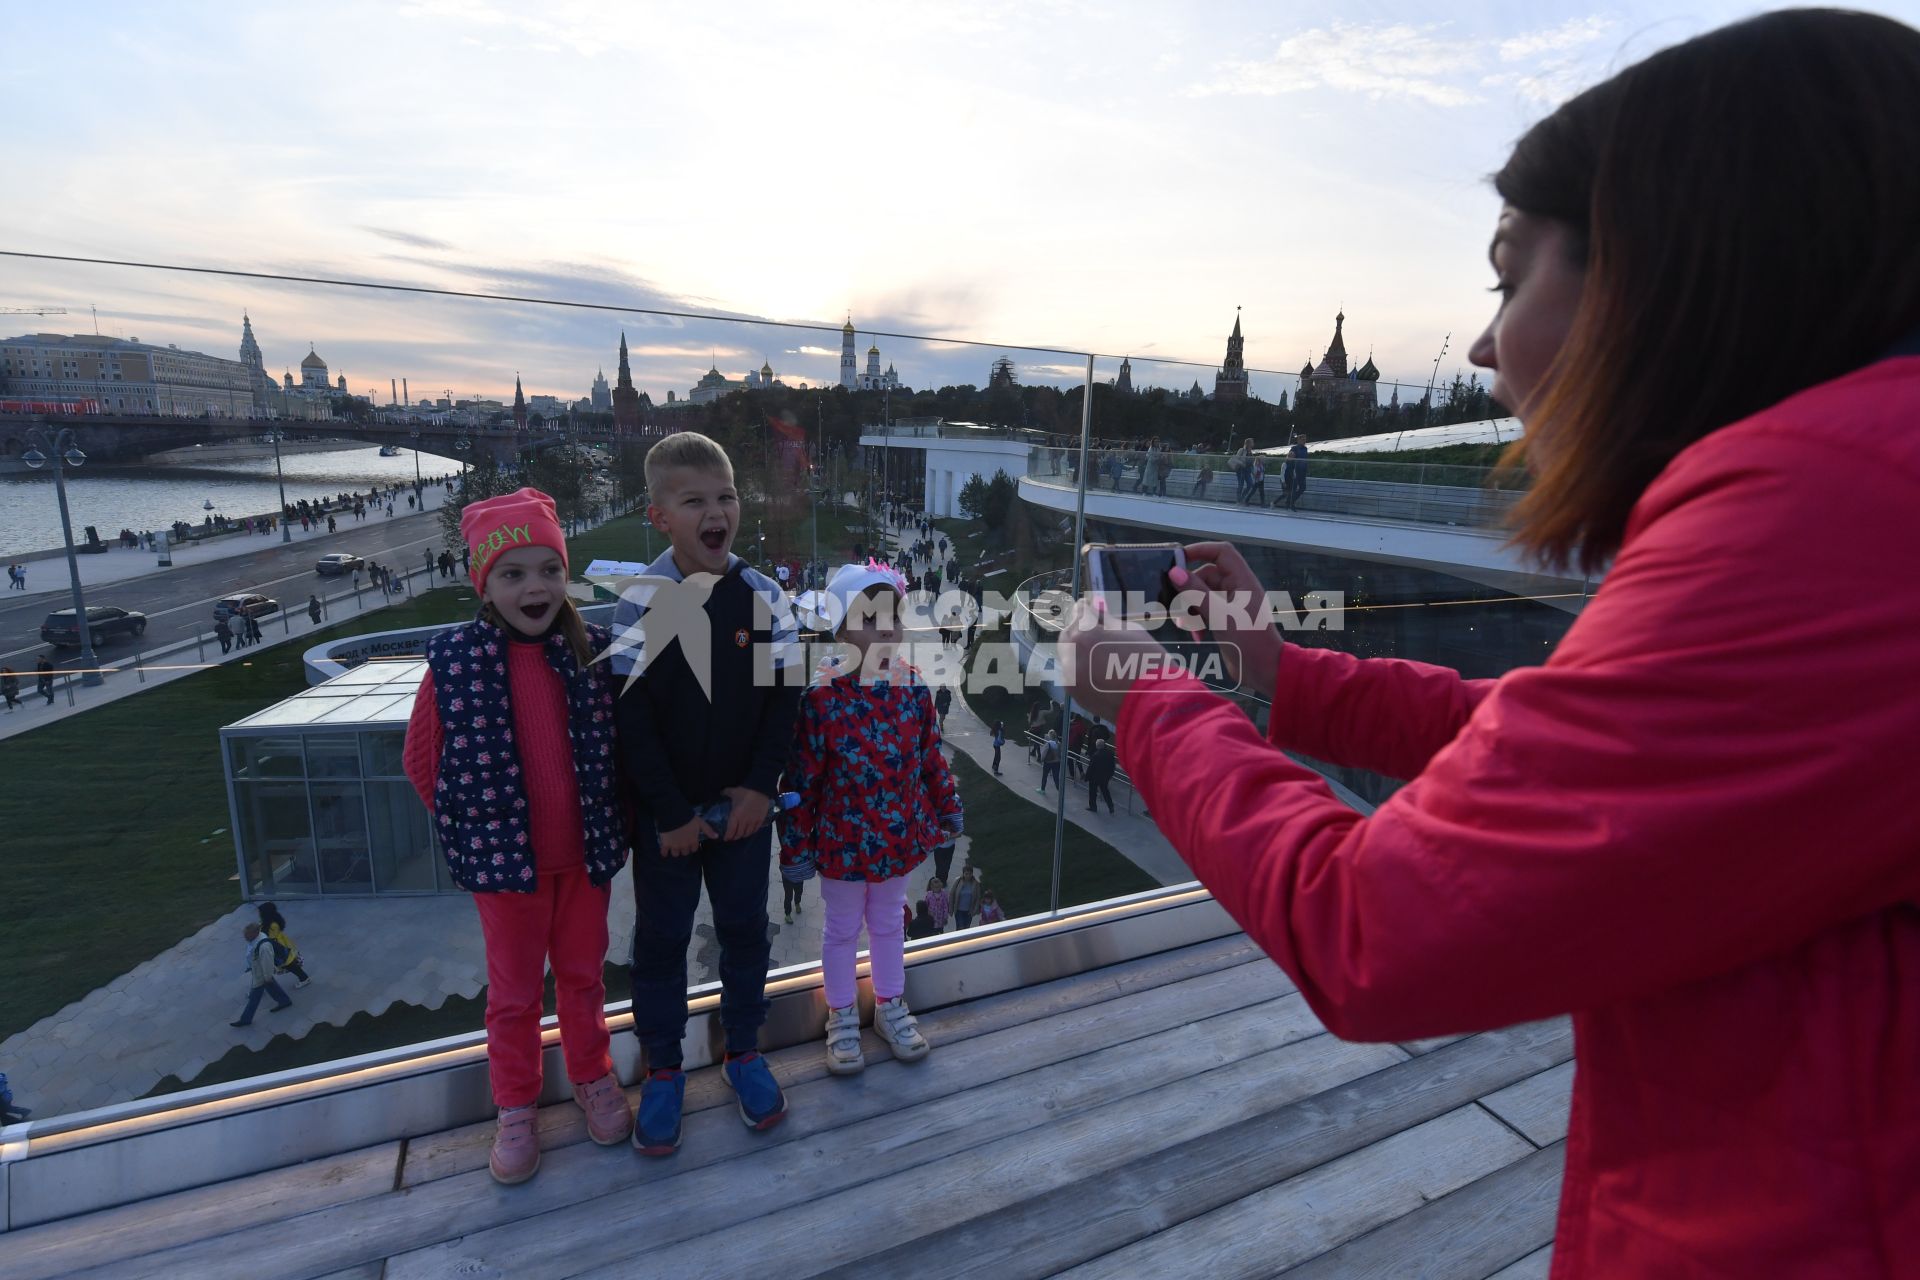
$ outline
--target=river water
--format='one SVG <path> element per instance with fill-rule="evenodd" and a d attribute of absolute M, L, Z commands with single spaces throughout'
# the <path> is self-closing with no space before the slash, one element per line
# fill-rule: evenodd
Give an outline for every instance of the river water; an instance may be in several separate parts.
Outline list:
<path fill-rule="evenodd" d="M 123 527 L 139 531 L 164 529 L 178 519 L 197 524 L 208 514 L 203 504 L 211 500 L 215 512 L 233 518 L 271 513 L 280 505 L 274 461 L 270 453 L 265 458 L 205 460 L 121 468 L 86 466 L 67 472 L 67 492 L 76 543 L 84 539 L 85 526 L 94 525 L 102 538 L 111 541 Z M 288 502 L 413 482 L 416 468 L 411 454 L 382 458 L 375 446 L 342 450 L 282 455 Z M 62 546 L 58 506 L 51 471 L 0 475 L 0 559 Z M 429 482 L 458 469 L 442 457 L 421 455 L 420 474 Z"/>

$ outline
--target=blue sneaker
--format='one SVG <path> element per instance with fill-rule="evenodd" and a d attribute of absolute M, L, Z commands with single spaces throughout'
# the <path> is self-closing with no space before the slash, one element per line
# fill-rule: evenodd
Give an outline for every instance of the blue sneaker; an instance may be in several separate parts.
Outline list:
<path fill-rule="evenodd" d="M 681 1118 L 686 1079 L 684 1071 L 674 1068 L 653 1070 L 647 1076 L 642 1087 L 638 1112 L 631 1139 L 632 1146 L 641 1154 L 649 1156 L 665 1156 L 673 1154 L 680 1144 L 682 1131 Z"/>
<path fill-rule="evenodd" d="M 783 1119 L 787 1111 L 787 1100 L 772 1072 L 758 1052 L 749 1052 L 726 1060 L 723 1069 L 725 1078 L 736 1094 L 740 1113 L 744 1123 L 751 1128 L 763 1131 L 772 1128 Z"/>

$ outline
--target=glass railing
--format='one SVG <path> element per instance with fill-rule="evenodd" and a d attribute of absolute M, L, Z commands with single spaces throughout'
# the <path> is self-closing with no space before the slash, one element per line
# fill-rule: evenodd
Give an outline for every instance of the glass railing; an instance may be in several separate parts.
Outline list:
<path fill-rule="evenodd" d="M 1489 530 L 1504 528 L 1521 492 L 1514 477 L 1492 468 L 1448 464 L 1345 460 L 1335 456 L 1298 458 L 1167 452 L 1151 455 L 1143 449 L 1117 445 L 1093 448 L 1089 491 L 1300 514 L 1452 525 Z M 1029 452 L 1027 481 L 1069 490 L 1078 488 L 1078 443 L 1036 446 Z"/>
<path fill-rule="evenodd" d="M 1285 505 L 1287 460 L 1267 458 L 1264 484 L 1245 494 L 1227 456 L 1177 453 L 1148 475 L 1130 449 L 1101 446 L 1081 477 L 1077 432 L 1089 383 L 1036 356 L 996 386 L 977 347 L 891 338 L 841 386 L 841 331 L 448 298 L 368 302 L 379 295 L 254 279 L 247 297 L 264 362 L 232 361 L 232 413 L 0 412 L 0 560 L 25 566 L 0 618 L 0 663 L 18 673 L 20 705 L 0 723 L 0 826 L 7 831 L 7 890 L 0 901 L 0 1060 L 20 1104 L 48 1117 L 482 1030 L 486 996 L 485 956 L 474 906 L 450 884 L 429 817 L 403 770 L 407 688 L 355 721 L 347 688 L 377 683 L 362 669 L 319 711 L 301 655 L 318 645 L 469 620 L 479 607 L 463 558 L 457 512 L 470 500 L 531 484 L 557 497 L 576 580 L 596 561 L 644 565 L 667 547 L 645 512 L 647 450 L 670 432 L 702 431 L 729 455 L 740 501 L 732 552 L 798 594 L 843 562 L 881 555 L 918 579 L 911 659 L 946 696 L 942 740 L 967 818 L 953 846 L 914 850 L 907 894 L 948 937 L 997 913 L 1012 920 L 1186 883 L 1189 876 L 1121 764 L 1097 795 L 1086 775 L 1105 727 L 1067 708 L 1047 651 L 1069 595 L 1075 541 L 1158 541 L 1150 519 L 1102 512 L 1077 530 L 1070 514 L 1021 498 L 1018 482 L 1212 507 Z M 1277 549 L 1249 539 L 1242 549 L 1268 584 L 1343 596 L 1344 629 L 1304 633 L 1299 642 L 1445 663 L 1482 676 L 1543 658 L 1571 616 L 1561 609 L 1422 568 Z M 1496 528 L 1512 496 L 1480 469 L 1312 458 L 1293 506 L 1299 514 Z M 236 1028 L 248 996 L 243 929 L 270 899 L 283 911 L 302 966 L 277 978 L 293 1005 Z M 817 965 L 823 924 L 816 880 L 789 890 L 770 866 L 766 901 L 773 967 Z M 43 269 L 46 298 L 132 307 L 148 277 L 127 268 Z M 162 339 L 219 354 L 240 345 L 215 276 L 179 279 L 194 326 Z M 636 904 L 630 869 L 613 881 L 606 960 L 607 999 L 626 1000 Z M 40 624 L 72 603 L 76 579 L 86 607 L 116 612 L 85 645 L 43 641 Z M 1026 447 L 1025 476 L 953 471 L 1010 451 L 956 450 L 930 463 L 940 441 L 1010 439 Z M 717 980 L 721 950 L 707 906 L 688 924 L 688 984 Z M 1220 441 L 1226 428 L 1190 401 L 1162 429 Z M 25 465 L 35 431 L 61 460 L 72 553 L 50 469 Z M 1106 360 L 1094 374 L 1093 432 L 1118 411 Z M 349 353 L 346 393 L 331 370 L 299 368 L 311 334 L 314 353 Z M 475 371 L 471 352 L 496 351 L 498 368 Z M 1344 779 L 1362 802 L 1380 794 L 1363 780 Z M 371 640 L 359 659 L 398 658 Z M 1256 724 L 1265 709 L 1228 691 Z"/>

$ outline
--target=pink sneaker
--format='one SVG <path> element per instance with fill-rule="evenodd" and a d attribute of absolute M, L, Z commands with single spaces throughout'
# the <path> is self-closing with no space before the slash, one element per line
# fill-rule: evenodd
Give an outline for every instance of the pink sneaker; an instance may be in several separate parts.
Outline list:
<path fill-rule="evenodd" d="M 617 1144 L 627 1139 L 632 1130 L 633 1118 L 629 1104 L 613 1073 L 586 1084 L 573 1084 L 572 1091 L 574 1099 L 586 1116 L 589 1135 L 596 1144 L 607 1146 Z"/>
<path fill-rule="evenodd" d="M 528 1106 L 502 1109 L 499 1113 L 498 1124 L 489 1162 L 492 1175 L 496 1181 L 504 1185 L 513 1185 L 529 1180 L 539 1168 L 540 1155 L 536 1125 L 537 1106 Z"/>

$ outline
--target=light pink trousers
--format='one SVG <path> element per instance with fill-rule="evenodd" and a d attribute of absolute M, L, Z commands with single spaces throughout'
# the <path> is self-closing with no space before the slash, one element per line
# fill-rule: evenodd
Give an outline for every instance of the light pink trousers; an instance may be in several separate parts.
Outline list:
<path fill-rule="evenodd" d="M 857 996 L 856 957 L 863 920 L 868 934 L 873 988 L 877 1000 L 888 1000 L 904 994 L 904 932 L 903 909 L 908 889 L 905 876 L 874 882 L 821 879 L 820 890 L 825 909 L 822 949 L 823 984 L 826 1003 L 831 1009 L 854 1005 Z"/>

